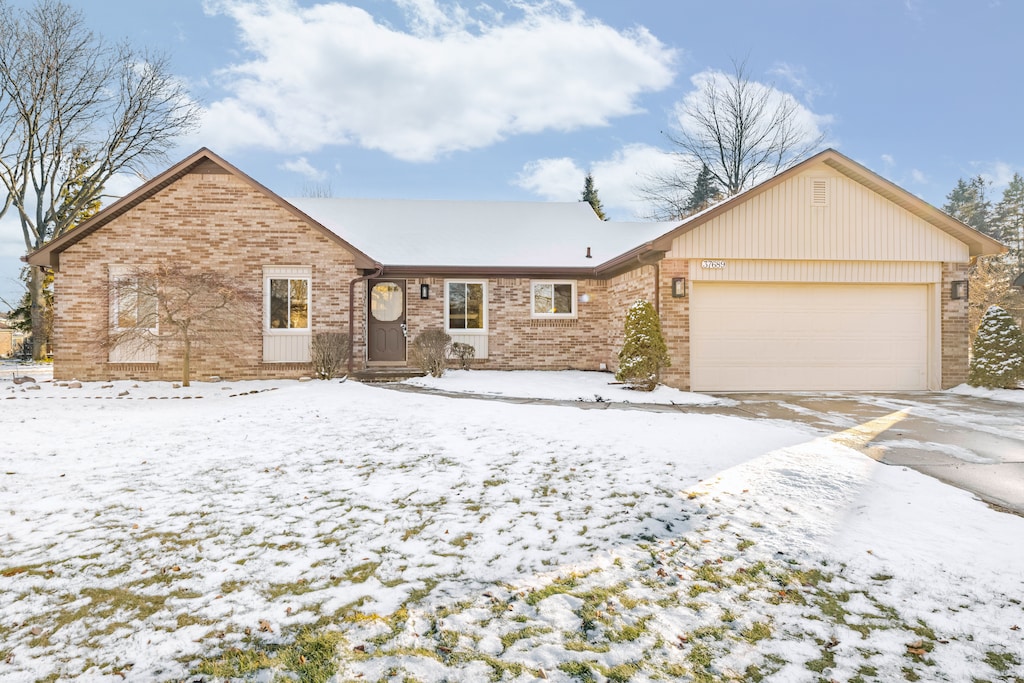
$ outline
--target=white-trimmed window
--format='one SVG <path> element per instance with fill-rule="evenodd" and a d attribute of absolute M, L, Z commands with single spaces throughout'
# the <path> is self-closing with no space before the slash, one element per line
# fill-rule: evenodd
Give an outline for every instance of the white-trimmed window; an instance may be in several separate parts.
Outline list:
<path fill-rule="evenodd" d="M 451 337 L 453 342 L 468 344 L 474 348 L 476 359 L 488 358 L 488 325 L 487 302 L 487 284 L 485 280 L 446 280 L 445 285 L 445 302 L 444 319 L 446 331 Z"/>
<path fill-rule="evenodd" d="M 263 270 L 264 282 L 264 362 L 310 362 L 311 356 L 310 352 L 312 335 L 311 331 L 313 311 L 312 288 L 312 268 L 308 266 L 265 266 Z"/>
<path fill-rule="evenodd" d="M 445 283 L 446 291 L 445 322 L 448 333 L 467 334 L 487 334 L 486 282 L 481 280 L 450 280 Z"/>
<path fill-rule="evenodd" d="M 576 283 L 572 281 L 545 281 L 533 280 L 531 284 L 531 316 L 535 318 L 577 318 L 577 310 Z"/>
<path fill-rule="evenodd" d="M 156 342 L 158 331 L 158 302 L 156 288 L 158 283 L 141 278 L 137 272 L 125 267 L 111 266 L 109 270 L 110 284 L 110 324 L 112 341 L 117 340 L 109 349 L 108 362 L 117 363 L 158 363 L 158 348 Z"/>

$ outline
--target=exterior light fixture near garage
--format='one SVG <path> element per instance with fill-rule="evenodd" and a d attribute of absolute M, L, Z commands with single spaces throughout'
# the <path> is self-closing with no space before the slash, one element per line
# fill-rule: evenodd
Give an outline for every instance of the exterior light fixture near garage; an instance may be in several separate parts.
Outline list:
<path fill-rule="evenodd" d="M 687 279 L 680 277 L 672 279 L 672 296 L 675 298 L 681 298 L 686 297 L 688 293 L 687 284 Z"/>
<path fill-rule="evenodd" d="M 965 300 L 969 298 L 969 286 L 967 280 L 959 280 L 951 282 L 951 300 Z"/>
<path fill-rule="evenodd" d="M 429 299 L 429 295 L 430 285 L 427 283 L 421 283 L 420 286 L 420 299 L 424 300 Z"/>

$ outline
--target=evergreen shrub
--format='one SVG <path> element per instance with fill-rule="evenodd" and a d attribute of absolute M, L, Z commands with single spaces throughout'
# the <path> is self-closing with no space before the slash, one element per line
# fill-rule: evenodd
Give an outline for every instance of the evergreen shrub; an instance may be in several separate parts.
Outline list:
<path fill-rule="evenodd" d="M 651 391 L 658 385 L 661 370 L 671 364 L 661 329 L 659 317 L 652 304 L 646 300 L 638 299 L 628 310 L 624 328 L 625 336 L 623 348 L 618 354 L 619 368 L 615 376 L 617 380 L 625 383 L 635 390 Z"/>
<path fill-rule="evenodd" d="M 1024 377 L 1024 334 L 1011 316 L 1000 306 L 991 306 L 987 310 L 982 319 L 973 344 L 973 356 L 970 364 L 968 383 L 972 386 L 992 388 L 1015 388 Z"/>

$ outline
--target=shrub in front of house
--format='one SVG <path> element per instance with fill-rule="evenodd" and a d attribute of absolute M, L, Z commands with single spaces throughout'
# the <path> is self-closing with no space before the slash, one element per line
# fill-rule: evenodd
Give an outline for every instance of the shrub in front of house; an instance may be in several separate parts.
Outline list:
<path fill-rule="evenodd" d="M 1024 334 L 1011 316 L 1000 306 L 991 306 L 984 315 L 976 335 L 972 349 L 973 353 L 967 382 L 972 386 L 992 388 L 1015 388 L 1024 378 Z"/>
<path fill-rule="evenodd" d="M 416 336 L 410 347 L 410 358 L 415 365 L 433 377 L 441 377 L 445 371 L 449 349 L 451 344 L 451 337 L 440 328 L 429 328 Z"/>
<path fill-rule="evenodd" d="M 340 376 L 347 367 L 350 347 L 348 334 L 340 332 L 318 332 L 313 335 L 311 348 L 312 360 L 317 378 L 328 380 Z"/>
<path fill-rule="evenodd" d="M 619 366 L 615 376 L 618 381 L 623 382 L 633 389 L 644 391 L 652 391 L 659 382 L 661 370 L 671 365 L 657 312 L 651 303 L 640 298 L 628 310 L 625 322 L 625 336 L 623 348 L 618 354 Z"/>
<path fill-rule="evenodd" d="M 475 349 L 472 345 L 460 342 L 455 342 L 451 344 L 450 351 L 451 355 L 458 363 L 461 369 L 466 370 L 470 370 L 470 362 L 475 358 Z"/>

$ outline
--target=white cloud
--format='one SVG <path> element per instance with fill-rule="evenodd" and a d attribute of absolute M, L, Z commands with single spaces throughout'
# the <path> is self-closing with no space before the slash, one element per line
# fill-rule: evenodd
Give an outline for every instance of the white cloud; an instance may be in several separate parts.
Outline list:
<path fill-rule="evenodd" d="M 300 174 L 313 181 L 322 181 L 327 178 L 327 174 L 316 168 L 308 161 L 306 157 L 300 157 L 296 159 L 287 161 L 279 166 L 281 169 Z"/>
<path fill-rule="evenodd" d="M 814 99 L 823 93 L 820 89 L 810 78 L 805 67 L 782 62 L 778 62 L 767 72 L 773 76 L 778 77 L 789 83 L 790 87 L 798 92 L 808 104 L 813 104 Z"/>
<path fill-rule="evenodd" d="M 929 180 L 925 173 L 915 168 L 910 170 L 910 177 L 913 182 L 917 184 L 927 184 Z"/>
<path fill-rule="evenodd" d="M 621 32 L 589 17 L 568 0 L 520 0 L 510 4 L 517 16 L 509 18 L 485 7 L 473 14 L 457 5 L 429 0 L 392 0 L 405 12 L 407 29 L 386 25 L 364 10 L 337 1 L 301 8 L 294 0 L 210 0 L 206 11 L 226 15 L 235 20 L 249 58 L 220 73 L 230 95 L 208 106 L 200 135 L 219 148 L 261 147 L 295 153 L 311 152 L 331 144 L 354 144 L 383 151 L 402 160 L 425 161 L 450 152 L 485 147 L 514 135 L 608 125 L 611 119 L 639 112 L 637 97 L 670 86 L 676 54 L 643 27 Z"/>
<path fill-rule="evenodd" d="M 882 154 L 880 158 L 886 167 L 890 167 L 895 164 L 895 160 L 893 156 L 889 154 Z"/>
<path fill-rule="evenodd" d="M 980 174 L 984 179 L 990 183 L 992 188 L 1000 191 L 1006 187 L 1012 179 L 1014 174 L 1018 171 L 1011 164 L 1002 161 L 984 162 L 972 164 L 981 169 Z"/>
<path fill-rule="evenodd" d="M 596 188 L 603 206 L 613 220 L 636 220 L 648 213 L 649 207 L 637 190 L 647 176 L 669 171 L 676 162 L 673 156 L 658 148 L 642 144 L 632 144 L 615 151 L 610 158 L 592 161 L 585 166 L 568 157 L 537 160 L 526 164 L 514 182 L 518 186 L 528 190 L 549 201 L 574 201 L 580 199 L 585 175 L 588 171 L 593 174 Z"/>

